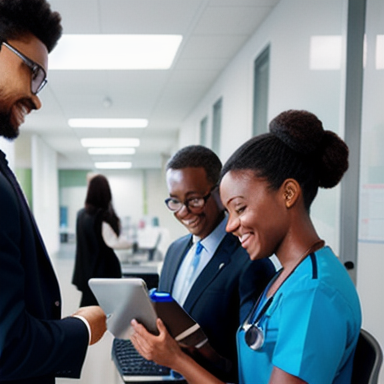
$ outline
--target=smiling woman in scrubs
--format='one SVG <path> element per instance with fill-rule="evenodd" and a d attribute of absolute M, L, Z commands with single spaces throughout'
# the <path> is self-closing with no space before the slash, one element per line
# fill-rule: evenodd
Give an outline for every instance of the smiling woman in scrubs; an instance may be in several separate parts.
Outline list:
<path fill-rule="evenodd" d="M 361 313 L 359 301 L 355 288 L 347 272 L 333 252 L 318 235 L 310 219 L 309 211 L 319 187 L 330 188 L 337 185 L 348 167 L 348 147 L 335 133 L 323 129 L 321 121 L 314 115 L 306 111 L 290 110 L 282 113 L 272 120 L 269 133 L 252 138 L 244 144 L 232 155 L 223 168 L 220 189 L 222 201 L 229 214 L 226 230 L 236 234 L 253 261 L 276 254 L 282 267 L 256 303 L 237 335 L 239 358 L 239 383 L 244 384 L 296 384 L 300 383 L 323 384 L 340 384 L 349 383 L 351 379 L 353 359 L 361 324 Z M 185 354 L 168 334 L 162 322 L 158 319 L 159 336 L 149 335 L 141 325 L 133 322 L 136 332 L 133 338 L 134 345 L 144 357 L 170 367 L 184 376 L 189 383 L 220 383 Z"/>

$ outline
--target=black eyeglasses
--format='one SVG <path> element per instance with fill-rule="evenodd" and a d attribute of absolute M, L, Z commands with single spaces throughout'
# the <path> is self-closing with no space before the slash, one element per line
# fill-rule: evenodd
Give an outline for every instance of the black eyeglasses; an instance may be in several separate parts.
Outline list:
<path fill-rule="evenodd" d="M 172 211 L 172 212 L 176 212 L 178 211 L 185 205 L 188 210 L 189 211 L 193 213 L 197 213 L 201 211 L 204 207 L 212 192 L 216 187 L 213 187 L 208 194 L 202 197 L 196 197 L 188 199 L 183 202 L 182 202 L 175 198 L 170 197 L 165 200 L 165 204 L 167 205 L 168 209 Z"/>
<path fill-rule="evenodd" d="M 8 43 L 0 40 L 0 46 L 3 45 L 15 54 L 30 68 L 32 73 L 31 82 L 31 90 L 32 94 L 37 95 L 44 87 L 47 83 L 46 74 L 45 70 L 38 64 L 32 60 L 27 57 L 15 48 Z"/>

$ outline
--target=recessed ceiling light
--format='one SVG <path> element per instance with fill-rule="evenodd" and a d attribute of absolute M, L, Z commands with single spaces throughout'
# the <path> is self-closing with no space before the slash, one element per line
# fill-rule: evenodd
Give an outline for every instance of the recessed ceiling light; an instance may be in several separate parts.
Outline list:
<path fill-rule="evenodd" d="M 132 162 L 96 162 L 95 165 L 96 168 L 101 169 L 128 169 L 132 167 Z"/>
<path fill-rule="evenodd" d="M 68 120 L 68 126 L 75 128 L 145 128 L 148 124 L 148 120 L 146 119 L 116 118 L 73 118 Z"/>
<path fill-rule="evenodd" d="M 107 147 L 105 148 L 114 147 L 138 147 L 140 144 L 140 140 L 136 138 L 84 138 L 80 140 L 83 147 Z"/>
<path fill-rule="evenodd" d="M 92 155 L 130 155 L 135 154 L 135 148 L 121 148 L 117 147 L 115 148 L 90 148 L 88 149 L 88 153 Z"/>
<path fill-rule="evenodd" d="M 131 70 L 170 69 L 182 39 L 182 35 L 104 35 L 98 34 L 90 35 L 68 34 L 62 36 L 58 45 L 50 55 L 49 64 L 49 70 Z"/>

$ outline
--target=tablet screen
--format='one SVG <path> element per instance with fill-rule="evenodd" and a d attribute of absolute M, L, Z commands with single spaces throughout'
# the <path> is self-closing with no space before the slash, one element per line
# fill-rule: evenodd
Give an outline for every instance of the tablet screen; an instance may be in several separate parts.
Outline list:
<path fill-rule="evenodd" d="M 132 319 L 136 319 L 140 323 L 144 325 L 148 331 L 158 335 L 156 323 L 157 315 L 149 298 L 147 288 L 144 280 L 137 278 L 93 278 L 89 280 L 89 285 L 99 304 L 108 317 L 107 324 L 108 329 L 116 338 L 127 339 L 131 336 L 131 328 L 130 323 Z"/>

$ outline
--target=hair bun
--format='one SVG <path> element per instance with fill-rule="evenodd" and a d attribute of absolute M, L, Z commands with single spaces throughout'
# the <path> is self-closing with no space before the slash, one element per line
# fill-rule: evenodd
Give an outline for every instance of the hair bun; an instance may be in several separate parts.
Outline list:
<path fill-rule="evenodd" d="M 278 138 L 294 151 L 306 155 L 316 151 L 321 143 L 324 133 L 322 122 L 313 114 L 307 111 L 299 110 L 289 110 L 281 113 L 271 121 L 269 126 L 270 132 Z"/>
<path fill-rule="evenodd" d="M 348 160 L 349 151 L 348 147 L 342 139 L 338 135 L 331 131 L 325 131 L 325 133 L 322 142 L 321 158 L 319 160 L 319 186 L 325 188 L 331 188 L 337 185 L 348 168 L 349 165 Z"/>
<path fill-rule="evenodd" d="M 297 153 L 307 156 L 313 160 L 316 165 L 316 171 L 318 175 L 318 183 L 319 187 L 330 188 L 337 185 L 348 168 L 348 157 L 349 151 L 347 146 L 343 140 L 335 133 L 328 130 L 324 130 L 322 123 L 315 115 L 309 112 L 301 110 L 288 110 L 280 114 L 270 122 L 270 132 L 287 146 Z"/>

